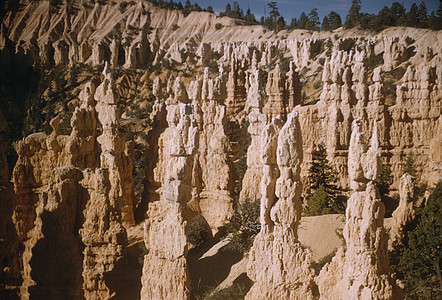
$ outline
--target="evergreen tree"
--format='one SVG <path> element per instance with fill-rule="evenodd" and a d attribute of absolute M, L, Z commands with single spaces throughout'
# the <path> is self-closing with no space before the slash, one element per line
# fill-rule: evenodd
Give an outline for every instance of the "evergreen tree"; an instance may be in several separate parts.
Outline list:
<path fill-rule="evenodd" d="M 333 194 L 336 189 L 335 182 L 336 184 L 336 177 L 333 171 L 332 167 L 329 163 L 327 156 L 325 145 L 322 142 L 313 153 L 312 156 L 312 165 L 309 170 L 309 174 L 308 179 L 310 184 L 310 188 L 314 190 L 318 189 L 320 186 L 324 186 L 328 194 Z"/>
<path fill-rule="evenodd" d="M 441 30 L 442 28 L 442 19 L 436 16 L 434 12 L 432 12 L 428 20 L 428 27 L 433 30 Z"/>
<path fill-rule="evenodd" d="M 223 14 L 223 15 L 228 16 L 230 16 L 232 12 L 232 8 L 230 3 L 227 3 L 226 6 L 225 10 Z"/>
<path fill-rule="evenodd" d="M 306 24 L 305 29 L 310 30 L 318 30 L 319 20 L 318 11 L 317 13 L 317 8 L 313 8 L 308 15 L 308 19 Z"/>
<path fill-rule="evenodd" d="M 416 179 L 417 173 L 416 169 L 414 165 L 415 161 L 414 157 L 412 154 L 408 154 L 410 155 L 407 155 L 405 163 L 403 165 L 403 174 L 407 173 L 415 179 Z"/>
<path fill-rule="evenodd" d="M 314 216 L 332 213 L 333 212 L 331 208 L 329 206 L 330 199 L 323 186 L 320 186 L 308 199 L 308 205 L 306 211 L 305 209 L 305 214 L 309 216 Z"/>
<path fill-rule="evenodd" d="M 342 26 L 342 22 L 341 18 L 339 14 L 333 11 L 331 11 L 328 16 L 328 18 L 331 28 L 331 30 L 334 30 Z"/>
<path fill-rule="evenodd" d="M 392 21 L 389 14 L 389 8 L 386 6 L 385 5 L 381 11 L 379 11 L 379 12 L 375 18 L 374 26 L 370 29 L 379 30 L 383 29 L 387 26 L 392 26 Z"/>
<path fill-rule="evenodd" d="M 303 12 L 302 12 L 299 19 L 298 24 L 298 28 L 302 29 L 306 29 L 306 24 L 308 20 L 307 15 Z"/>
<path fill-rule="evenodd" d="M 292 18 L 291 21 L 289 28 L 292 29 L 300 28 L 299 27 L 298 20 L 296 18 Z"/>
<path fill-rule="evenodd" d="M 239 5 L 237 1 L 235 1 L 233 2 L 232 11 L 230 17 L 235 18 L 236 18 L 240 19 L 244 17 L 243 12 Z"/>
<path fill-rule="evenodd" d="M 285 21 L 283 17 L 284 16 L 280 16 L 277 21 L 277 28 L 278 30 L 282 30 L 285 29 L 286 26 Z"/>
<path fill-rule="evenodd" d="M 390 186 L 392 182 L 392 178 L 390 169 L 387 165 L 383 164 L 381 164 L 378 177 L 376 181 L 376 185 L 380 194 L 381 198 L 389 193 Z"/>
<path fill-rule="evenodd" d="M 324 16 L 322 23 L 321 28 L 323 31 L 329 31 L 331 30 L 331 26 L 329 20 L 327 16 Z"/>
<path fill-rule="evenodd" d="M 186 16 L 190 13 L 192 9 L 192 4 L 191 6 L 190 0 L 186 0 L 183 10 L 183 14 Z"/>
<path fill-rule="evenodd" d="M 273 19 L 273 23 L 274 25 L 273 29 L 276 29 L 278 32 L 277 24 L 278 18 L 280 15 L 277 5 L 277 2 L 275 1 L 271 1 L 273 2 L 267 3 L 268 7 L 270 10 L 269 14 L 271 19 Z"/>
<path fill-rule="evenodd" d="M 257 24 L 256 18 L 255 17 L 253 13 L 252 15 L 250 8 L 246 11 L 245 20 L 247 25 L 252 25 Z"/>
<path fill-rule="evenodd" d="M 399 24 L 400 19 L 405 15 L 405 11 L 406 11 L 403 5 L 397 2 L 393 2 L 388 12 L 390 21 L 390 25 L 388 26 L 398 26 Z"/>
<path fill-rule="evenodd" d="M 344 208 L 343 202 L 345 197 L 339 195 L 340 190 L 336 184 L 337 179 L 332 167 L 329 163 L 327 156 L 325 145 L 322 142 L 313 153 L 312 161 L 312 165 L 309 170 L 308 180 L 311 188 L 314 192 L 308 197 L 307 202 L 308 209 L 306 210 L 306 214 L 313 215 L 329 213 L 339 213 L 343 212 Z"/>
<path fill-rule="evenodd" d="M 424 28 L 426 28 L 428 25 L 428 12 L 424 1 L 422 1 L 419 6 L 418 11 L 418 17 L 419 27 Z"/>
<path fill-rule="evenodd" d="M 206 10 L 207 12 L 214 13 L 213 7 L 212 6 L 208 6 Z"/>
<path fill-rule="evenodd" d="M 359 20 L 361 5 L 361 0 L 352 0 L 352 4 L 347 15 L 344 25 L 347 29 L 352 28 L 358 25 L 359 24 Z"/>
<path fill-rule="evenodd" d="M 413 3 L 408 13 L 405 14 L 405 16 L 404 21 L 399 25 L 412 27 L 416 27 L 420 24 L 419 23 L 418 6 L 414 3 Z"/>
<path fill-rule="evenodd" d="M 202 9 L 198 4 L 198 3 L 195 2 L 194 5 L 193 5 L 191 10 L 194 11 L 200 11 L 198 12 L 202 11 Z"/>

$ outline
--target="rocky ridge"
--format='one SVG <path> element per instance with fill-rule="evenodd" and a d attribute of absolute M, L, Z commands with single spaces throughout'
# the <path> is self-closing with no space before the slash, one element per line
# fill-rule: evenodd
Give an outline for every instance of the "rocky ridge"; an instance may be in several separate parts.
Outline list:
<path fill-rule="evenodd" d="M 151 95 L 150 125 L 131 124 L 146 133 L 147 152 L 141 218 L 145 222 L 144 243 L 149 252 L 144 258 L 141 298 L 186 298 L 191 296 L 189 269 L 187 265 L 189 227 L 200 215 L 215 236 L 235 210 L 235 200 L 257 199 L 261 201 L 261 230 L 252 249 L 247 273 L 254 283 L 247 297 L 253 299 L 266 296 L 289 299 L 311 297 L 314 275 L 310 265 L 310 254 L 298 243 L 297 228 L 302 210 L 300 198 L 313 151 L 321 141 L 326 145 L 328 156 L 339 176 L 340 186 L 351 191 L 344 234 L 347 244 L 316 279 L 321 297 L 332 298 L 350 294 L 355 297 L 380 298 L 400 297 L 386 254 L 387 239 L 383 225 L 384 209 L 374 185 L 379 157 L 392 171 L 394 186 L 400 188 L 401 204 L 393 217 L 397 231 L 413 214 L 404 200 L 410 185 L 399 180 L 405 157 L 411 153 L 415 157 L 419 180 L 432 184 L 441 179 L 441 75 L 440 32 L 414 29 L 393 28 L 376 35 L 353 31 L 311 33 L 300 30 L 272 33 L 259 26 L 238 26 L 229 18 L 194 12 L 187 16 L 140 2 L 123 7 L 114 4 L 72 7 L 66 4 L 56 9 L 45 1 L 29 4 L 15 14 L 9 13 L 2 23 L 0 46 L 4 57 L 21 55 L 48 68 L 70 68 L 75 65 L 104 66 L 103 72 L 80 84 L 79 104 L 71 118 L 72 134 L 59 134 L 60 118 L 51 119 L 52 134 L 34 133 L 17 144 L 18 159 L 13 171 L 11 188 L 3 157 L 1 179 L 6 198 L 1 201 L 2 236 L 10 240 L 0 254 L 8 263 L 0 275 L 8 279 L 6 290 L 16 294 L 18 286 L 23 297 L 58 297 L 67 292 L 78 297 L 107 299 L 120 294 L 113 278 L 126 257 L 127 238 L 125 229 L 134 225 L 134 141 L 126 142 L 121 129 L 122 122 L 131 122 L 127 109 L 123 114 L 122 107 L 146 104 L 127 95 L 136 83 L 144 81 L 148 87 L 134 94 Z M 41 247 L 67 249 L 54 254 L 54 262 Z M 374 136 L 368 153 L 361 132 Z M 46 274 L 44 262 L 54 271 Z M 299 267 L 290 273 L 294 260 Z M 129 71 L 115 80 L 121 70 Z M 59 288 L 65 285 L 72 287 L 68 291 Z M 328 39 L 334 43 L 326 50 Z M 63 229 L 55 233 L 52 226 Z M 53 277 L 61 271 L 65 276 Z"/>

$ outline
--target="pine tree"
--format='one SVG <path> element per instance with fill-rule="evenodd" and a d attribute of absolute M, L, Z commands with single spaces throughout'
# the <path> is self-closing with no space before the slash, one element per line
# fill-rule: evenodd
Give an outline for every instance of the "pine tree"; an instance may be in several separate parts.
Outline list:
<path fill-rule="evenodd" d="M 419 27 L 424 28 L 426 28 L 428 25 L 428 12 L 424 1 L 423 1 L 419 4 L 418 13 L 418 17 Z"/>
<path fill-rule="evenodd" d="M 347 15 L 344 25 L 347 29 L 352 28 L 358 25 L 359 24 L 359 20 L 361 5 L 361 0 L 352 0 L 352 4 Z"/>
<path fill-rule="evenodd" d="M 331 30 L 331 26 L 329 20 L 327 16 L 324 16 L 322 23 L 321 28 L 323 31 L 327 31 Z"/>
<path fill-rule="evenodd" d="M 296 18 L 292 18 L 289 26 L 290 29 L 294 29 L 299 28 L 298 21 Z"/>
<path fill-rule="evenodd" d="M 436 16 L 434 12 L 432 12 L 428 20 L 428 27 L 433 30 L 438 30 L 442 29 L 442 19 Z"/>
<path fill-rule="evenodd" d="M 306 29 L 306 24 L 308 20 L 307 15 L 303 12 L 302 12 L 299 19 L 298 24 L 298 28 L 302 29 Z"/>
<path fill-rule="evenodd" d="M 415 179 L 416 179 L 417 173 L 416 169 L 414 165 L 415 161 L 414 157 L 412 154 L 408 154 L 410 155 L 407 155 L 405 163 L 403 165 L 403 174 L 407 173 Z"/>
<path fill-rule="evenodd" d="M 395 26 L 399 25 L 399 20 L 405 15 L 405 11 L 406 11 L 403 5 L 397 2 L 393 2 L 390 8 L 389 9 L 388 13 L 390 20 L 390 26 Z"/>
<path fill-rule="evenodd" d="M 405 21 L 401 24 L 400 25 L 412 27 L 417 27 L 419 24 L 419 20 L 418 22 L 419 17 L 418 12 L 418 6 L 414 3 L 413 3 L 408 13 L 406 13 L 404 20 Z"/>
<path fill-rule="evenodd" d="M 239 5 L 237 1 L 234 1 L 233 4 L 232 8 L 232 12 L 231 17 L 240 19 L 244 17 L 243 12 Z"/>
<path fill-rule="evenodd" d="M 312 165 L 309 170 L 308 180 L 312 191 L 315 191 L 308 197 L 307 201 L 308 207 L 305 214 L 313 215 L 329 213 L 339 213 L 343 211 L 343 197 L 339 195 L 340 191 L 336 184 L 337 179 L 332 167 L 329 163 L 327 156 L 325 145 L 322 142 L 313 153 L 312 161 Z"/>
<path fill-rule="evenodd" d="M 328 16 L 329 21 L 331 28 L 331 30 L 334 30 L 342 26 L 342 22 L 341 18 L 339 14 L 333 11 L 331 11 Z"/>
<path fill-rule="evenodd" d="M 318 148 L 313 152 L 312 159 L 312 165 L 309 170 L 309 175 L 308 177 L 311 189 L 315 190 L 319 188 L 320 186 L 324 186 L 328 194 L 333 193 L 336 189 L 335 185 L 336 181 L 336 177 L 333 171 L 332 167 L 329 163 L 327 156 L 325 145 L 322 143 L 318 145 Z"/>
<path fill-rule="evenodd" d="M 317 30 L 318 28 L 319 22 L 319 18 L 317 10 L 317 8 L 313 8 L 310 12 L 308 16 L 308 19 L 306 24 L 305 29 L 310 30 Z"/>
<path fill-rule="evenodd" d="M 247 25 L 252 25 L 257 24 L 256 18 L 255 17 L 253 13 L 251 13 L 250 7 L 246 12 L 245 19 Z"/>
<path fill-rule="evenodd" d="M 270 18 L 272 18 L 274 22 L 273 24 L 274 24 L 276 31 L 278 31 L 278 26 L 277 22 L 278 18 L 280 15 L 277 5 L 277 2 L 275 1 L 273 1 L 267 4 L 269 9 L 270 9 L 269 16 L 270 14 Z"/>
<path fill-rule="evenodd" d="M 378 177 L 376 181 L 376 185 L 381 196 L 381 198 L 389 193 L 390 186 L 392 182 L 391 170 L 390 169 L 387 165 L 383 164 L 381 164 Z"/>

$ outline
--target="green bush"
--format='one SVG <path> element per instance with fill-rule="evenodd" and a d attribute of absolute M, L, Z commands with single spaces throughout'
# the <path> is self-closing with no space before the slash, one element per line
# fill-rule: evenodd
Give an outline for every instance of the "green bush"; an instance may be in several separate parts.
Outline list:
<path fill-rule="evenodd" d="M 326 192 L 324 186 L 321 185 L 318 189 L 316 189 L 314 193 L 307 199 L 307 208 L 304 213 L 308 216 L 314 216 L 319 215 L 328 214 L 332 212 L 332 210 L 329 206 L 330 199 L 328 194 Z"/>
<path fill-rule="evenodd" d="M 392 181 L 392 177 L 390 168 L 386 165 L 385 164 L 381 164 L 378 177 L 376 180 L 376 185 L 381 196 L 381 197 L 385 195 L 389 194 L 390 184 L 391 186 Z"/>
<path fill-rule="evenodd" d="M 260 200 L 250 201 L 252 200 L 248 199 L 237 207 L 233 215 L 226 225 L 227 232 L 231 234 L 230 242 L 228 245 L 229 249 L 243 253 L 247 252 L 253 244 L 254 239 L 261 229 L 261 225 L 259 221 L 260 211 Z"/>
<path fill-rule="evenodd" d="M 211 230 L 206 220 L 201 215 L 197 215 L 193 220 L 189 227 L 187 238 L 189 242 L 196 246 L 200 245 L 212 237 Z"/>

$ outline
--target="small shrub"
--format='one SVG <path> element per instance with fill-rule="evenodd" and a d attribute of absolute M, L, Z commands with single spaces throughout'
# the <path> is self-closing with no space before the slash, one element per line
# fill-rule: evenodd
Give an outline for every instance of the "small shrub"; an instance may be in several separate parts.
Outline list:
<path fill-rule="evenodd" d="M 315 190 L 315 191 L 307 200 L 307 208 L 304 213 L 308 216 L 314 216 L 319 215 L 328 214 L 332 212 L 332 210 L 329 206 L 330 198 L 326 192 L 324 186 L 320 186 L 319 188 Z"/>
<path fill-rule="evenodd" d="M 382 53 L 378 55 L 375 55 L 374 52 L 371 52 L 371 53 L 367 60 L 367 67 L 372 70 L 373 70 L 378 66 L 384 63 L 383 58 L 383 57 Z"/>
<path fill-rule="evenodd" d="M 235 211 L 232 217 L 226 225 L 227 231 L 229 233 L 231 233 L 231 240 L 228 246 L 231 250 L 236 251 L 243 253 L 247 252 L 253 244 L 254 239 L 261 229 L 261 225 L 259 221 L 260 211 L 260 200 L 252 201 L 248 198 L 244 203 L 240 204 L 238 208 Z"/>
<path fill-rule="evenodd" d="M 219 290 L 210 296 L 209 296 L 205 299 L 212 300 L 222 300 L 226 299 L 233 300 L 243 300 L 248 291 L 243 285 L 239 283 L 236 283 L 231 286 L 227 288 Z"/>
<path fill-rule="evenodd" d="M 408 36 L 405 38 L 405 41 L 407 45 L 408 46 L 414 43 L 415 41 L 414 39 Z"/>
<path fill-rule="evenodd" d="M 223 27 L 224 26 L 220 23 L 216 23 L 215 25 L 215 29 L 218 30 L 222 29 Z"/>
<path fill-rule="evenodd" d="M 119 4 L 119 8 L 120 12 L 124 12 L 127 7 L 129 4 L 128 2 L 124 1 Z"/>
<path fill-rule="evenodd" d="M 172 31 L 176 31 L 179 27 L 177 24 L 173 24 L 172 27 Z"/>
<path fill-rule="evenodd" d="M 343 228 L 336 228 L 335 233 L 337 235 L 341 242 L 341 246 L 344 247 L 346 246 L 346 242 L 345 238 L 343 234 Z"/>
<path fill-rule="evenodd" d="M 139 253 L 138 260 L 137 258 L 138 264 L 142 266 L 144 263 L 144 258 L 149 252 L 149 251 L 145 246 L 144 242 L 140 242 L 139 244 L 138 242 Z"/>
<path fill-rule="evenodd" d="M 187 238 L 189 242 L 196 246 L 200 245 L 212 237 L 211 231 L 209 226 L 206 220 L 200 215 L 197 215 L 193 220 L 189 227 Z"/>

